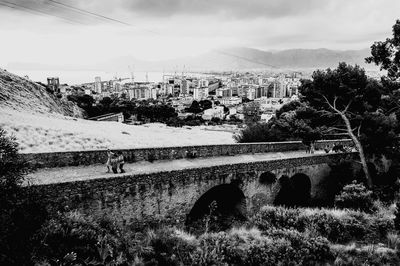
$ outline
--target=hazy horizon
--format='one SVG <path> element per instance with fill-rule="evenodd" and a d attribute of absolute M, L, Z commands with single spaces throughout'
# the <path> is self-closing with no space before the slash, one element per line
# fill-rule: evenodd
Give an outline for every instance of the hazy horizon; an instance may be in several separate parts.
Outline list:
<path fill-rule="evenodd" d="M 398 16 L 400 1 L 388 0 L 384 2 L 377 0 L 322 0 L 281 1 L 275 0 L 234 1 L 220 0 L 213 1 L 179 0 L 158 1 L 154 0 L 115 1 L 93 0 L 84 1 L 70 0 L 59 1 L 45 0 L 0 0 L 0 35 L 4 41 L 0 53 L 1 63 L 4 67 L 13 62 L 39 62 L 43 64 L 71 64 L 79 66 L 111 60 L 120 56 L 131 56 L 143 61 L 154 61 L 200 55 L 222 47 L 246 47 L 268 51 L 292 49 L 311 49 L 324 48 L 334 50 L 353 50 L 366 49 L 375 41 L 382 40 L 391 35 L 391 28 Z"/>

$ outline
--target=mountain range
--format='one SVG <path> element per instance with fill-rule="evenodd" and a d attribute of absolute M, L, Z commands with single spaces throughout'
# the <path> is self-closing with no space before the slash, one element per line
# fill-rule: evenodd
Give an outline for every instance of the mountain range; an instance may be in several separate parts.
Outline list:
<path fill-rule="evenodd" d="M 18 63 L 9 63 L 8 68 L 12 69 L 25 70 L 93 70 L 110 71 L 127 70 L 127 66 L 134 66 L 135 70 L 142 71 L 197 71 L 264 70 L 266 69 L 271 70 L 288 69 L 295 70 L 325 68 L 337 66 L 339 62 L 345 62 L 351 64 L 357 64 L 367 69 L 377 69 L 372 65 L 365 64 L 365 58 L 370 55 L 370 49 L 352 50 L 343 51 L 324 49 L 294 49 L 270 52 L 257 49 L 242 47 L 235 48 L 229 48 L 213 50 L 207 53 L 197 56 L 180 58 L 161 61 L 147 61 L 139 60 L 133 56 L 124 56 L 101 62 L 95 64 L 89 63 L 83 67 L 79 67 L 72 65 L 46 65 L 35 63 L 18 62 Z"/>

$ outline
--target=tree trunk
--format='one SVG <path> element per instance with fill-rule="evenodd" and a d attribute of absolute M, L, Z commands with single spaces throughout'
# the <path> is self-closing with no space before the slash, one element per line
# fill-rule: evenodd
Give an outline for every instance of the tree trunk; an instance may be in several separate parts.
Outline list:
<path fill-rule="evenodd" d="M 369 171 L 365 155 L 363 149 L 363 148 L 359 140 L 354 134 L 349 120 L 344 113 L 340 112 L 339 113 L 345 123 L 348 133 L 353 141 L 359 154 L 359 155 L 364 173 L 367 181 L 367 186 L 372 189 L 373 184 Z"/>

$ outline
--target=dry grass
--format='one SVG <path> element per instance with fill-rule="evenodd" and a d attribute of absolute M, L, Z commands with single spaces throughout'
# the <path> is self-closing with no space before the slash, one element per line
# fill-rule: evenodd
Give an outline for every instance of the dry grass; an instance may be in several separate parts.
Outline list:
<path fill-rule="evenodd" d="M 108 148 L 113 149 L 152 147 L 181 146 L 223 144 L 230 144 L 234 143 L 231 133 L 203 130 L 199 128 L 188 129 L 168 127 L 162 124 L 149 124 L 141 126 L 136 126 L 113 122 L 102 122 L 92 121 L 52 114 L 35 114 L 12 110 L 8 108 L 0 108 L 0 127 L 2 127 L 10 134 L 15 136 L 20 145 L 20 152 L 46 152 L 87 150 L 104 149 Z"/>

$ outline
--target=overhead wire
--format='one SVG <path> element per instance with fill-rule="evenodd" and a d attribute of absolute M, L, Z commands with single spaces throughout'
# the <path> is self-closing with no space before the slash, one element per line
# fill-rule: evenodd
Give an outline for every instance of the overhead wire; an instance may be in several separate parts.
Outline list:
<path fill-rule="evenodd" d="M 116 23 L 132 27 L 136 27 L 136 26 L 121 20 L 116 19 L 97 13 L 80 8 L 70 5 L 62 3 L 58 1 L 53 0 L 49 0 L 46 2 L 53 5 L 58 5 L 58 6 L 66 8 L 72 11 L 77 12 L 84 15 L 86 14 L 88 16 L 95 17 L 104 21 L 107 21 Z M 147 29 L 143 29 L 146 31 L 155 34 L 159 34 L 158 32 L 151 30 Z"/>
<path fill-rule="evenodd" d="M 48 2 L 51 2 L 56 4 L 60 6 L 67 7 L 65 8 L 71 9 L 77 12 L 82 13 L 88 14 L 95 17 L 110 21 L 114 22 L 128 26 L 132 26 L 131 24 L 124 22 L 120 20 L 114 19 L 103 15 L 86 10 L 69 5 L 56 1 L 52 0 L 48 0 Z"/>
<path fill-rule="evenodd" d="M 4 6 L 22 11 L 23 11 L 37 15 L 38 15 L 39 12 L 42 15 L 50 16 L 55 17 L 71 22 L 79 24 L 85 25 L 84 23 L 74 20 L 60 16 L 42 11 L 43 10 L 36 9 L 29 7 L 6 1 L 0 0 L 0 4 Z"/>

